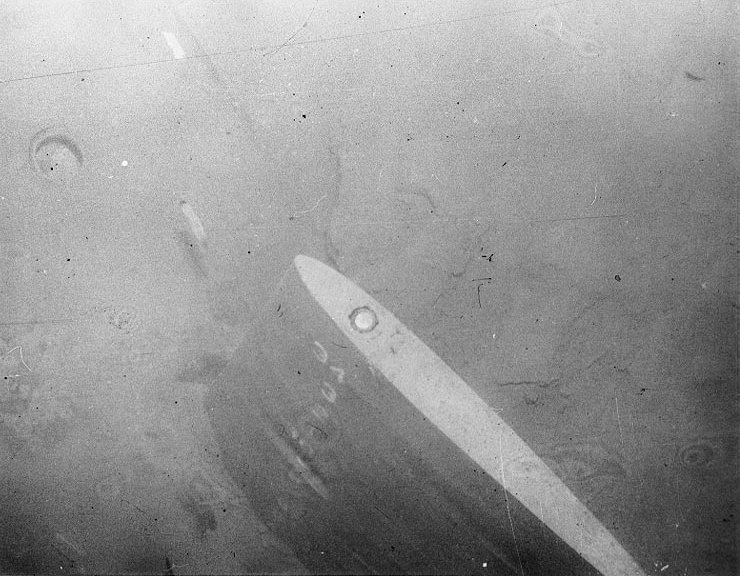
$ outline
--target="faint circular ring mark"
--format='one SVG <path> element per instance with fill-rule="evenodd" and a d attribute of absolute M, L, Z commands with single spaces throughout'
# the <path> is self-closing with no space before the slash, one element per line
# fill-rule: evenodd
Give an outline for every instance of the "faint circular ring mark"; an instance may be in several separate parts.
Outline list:
<path fill-rule="evenodd" d="M 46 128 L 35 134 L 31 141 L 29 149 L 29 160 L 34 170 L 48 180 L 55 182 L 64 182 L 71 179 L 77 175 L 84 160 L 81 150 L 71 137 L 65 135 L 63 131 L 52 128 Z"/>
<path fill-rule="evenodd" d="M 708 466 L 714 459 L 715 455 L 715 449 L 710 445 L 704 442 L 700 442 L 685 446 L 680 451 L 679 455 L 681 463 L 686 467 L 697 468 Z"/>

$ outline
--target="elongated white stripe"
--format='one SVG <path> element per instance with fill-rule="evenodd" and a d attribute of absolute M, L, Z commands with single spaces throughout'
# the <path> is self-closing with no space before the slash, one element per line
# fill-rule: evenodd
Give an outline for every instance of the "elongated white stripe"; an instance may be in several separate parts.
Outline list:
<path fill-rule="evenodd" d="M 175 35 L 171 33 L 166 31 L 162 31 L 162 34 L 169 47 L 173 53 L 175 59 L 180 59 L 185 58 L 186 54 Z"/>
<path fill-rule="evenodd" d="M 644 576 L 642 569 L 614 537 L 537 455 L 447 364 L 386 309 L 356 285 L 337 271 L 315 259 L 299 254 L 294 262 L 302 280 L 314 298 L 340 329 L 374 367 L 382 373 L 422 414 L 512 495 L 592 565 L 606 576 Z M 362 333 L 352 328 L 350 314 L 360 306 L 367 306 L 375 312 L 378 322 L 373 330 Z M 548 503 L 546 510 L 542 510 L 542 502 Z"/>
<path fill-rule="evenodd" d="M 202 248 L 206 241 L 206 233 L 201 220 L 191 205 L 184 200 L 180 202 L 180 207 L 188 223 L 191 233 L 197 242 Z"/>

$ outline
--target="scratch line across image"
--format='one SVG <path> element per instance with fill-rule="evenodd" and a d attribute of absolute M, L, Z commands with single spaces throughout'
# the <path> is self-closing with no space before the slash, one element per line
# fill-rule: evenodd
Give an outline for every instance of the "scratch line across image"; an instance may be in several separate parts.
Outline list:
<path fill-rule="evenodd" d="M 406 32 L 410 30 L 421 30 L 459 23 L 481 20 L 491 20 L 520 13 L 532 12 L 538 10 L 530 7 L 521 7 L 455 18 L 441 19 L 405 26 L 384 28 L 377 30 L 340 34 L 297 42 L 292 44 L 311 44 L 324 43 L 362 37 Z M 78 74 L 83 71 L 92 72 L 141 67 L 169 63 L 171 58 L 155 59 L 143 62 L 131 62 L 80 69 L 65 70 L 32 75 L 0 78 L 0 84 Z M 219 56 L 252 52 L 261 52 L 269 46 L 250 46 L 229 49 L 212 51 L 205 54 L 197 54 L 184 56 L 188 59 L 208 59 Z M 271 52 L 262 55 L 266 56 L 275 53 L 287 45 L 308 22 L 308 18 L 285 42 Z M 585 0 L 565 0 L 556 4 L 560 5 L 581 3 Z"/>

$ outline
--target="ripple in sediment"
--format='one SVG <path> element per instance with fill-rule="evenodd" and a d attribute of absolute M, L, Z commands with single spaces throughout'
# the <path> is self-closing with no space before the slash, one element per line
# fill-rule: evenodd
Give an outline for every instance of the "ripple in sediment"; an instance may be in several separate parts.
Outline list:
<path fill-rule="evenodd" d="M 682 466 L 692 468 L 701 468 L 709 466 L 715 458 L 715 448 L 707 441 L 692 443 L 681 448 L 679 455 Z"/>
<path fill-rule="evenodd" d="M 47 128 L 35 134 L 31 141 L 29 152 L 31 164 L 35 171 L 47 179 L 54 182 L 65 182 L 75 177 L 79 172 L 83 162 L 83 155 L 79 147 L 72 138 L 65 134 L 64 131 L 52 128 Z"/>

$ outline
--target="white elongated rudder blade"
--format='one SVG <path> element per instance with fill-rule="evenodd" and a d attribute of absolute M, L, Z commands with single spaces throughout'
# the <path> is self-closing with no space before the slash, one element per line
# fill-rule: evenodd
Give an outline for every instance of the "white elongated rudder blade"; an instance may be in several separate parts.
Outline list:
<path fill-rule="evenodd" d="M 436 354 L 390 312 L 355 284 L 334 269 L 311 257 L 300 255 L 293 260 L 301 278 L 313 297 L 374 368 L 378 370 L 434 425 L 512 495 L 593 566 L 607 576 L 644 576 L 642 569 L 614 537 L 506 422 Z M 376 313 L 377 323 L 370 331 L 361 331 L 352 326 L 352 312 L 364 306 Z"/>

